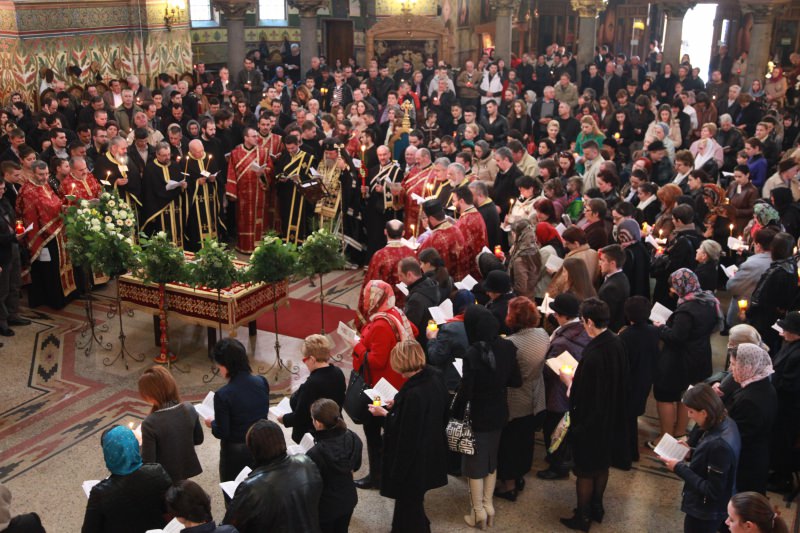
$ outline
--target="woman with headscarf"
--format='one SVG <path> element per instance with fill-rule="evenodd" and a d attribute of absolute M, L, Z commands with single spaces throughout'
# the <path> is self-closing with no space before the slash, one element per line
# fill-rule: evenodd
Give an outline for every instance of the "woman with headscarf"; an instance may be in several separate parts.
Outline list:
<path fill-rule="evenodd" d="M 521 219 L 513 223 L 512 228 L 514 235 L 514 243 L 511 248 L 507 262 L 509 274 L 512 280 L 513 292 L 519 296 L 525 296 L 531 299 L 535 298 L 538 283 L 545 274 L 544 265 L 532 226 L 527 219 Z"/>
<path fill-rule="evenodd" d="M 778 407 L 777 393 L 769 378 L 774 372 L 768 352 L 754 344 L 745 343 L 740 345 L 731 354 L 730 365 L 733 378 L 741 388 L 734 396 L 728 408 L 729 415 L 737 424 L 741 437 L 742 446 L 737 472 L 736 486 L 738 491 L 753 491 L 765 494 L 770 462 L 769 457 L 770 439 Z"/>
<path fill-rule="evenodd" d="M 668 433 L 676 438 L 685 435 L 688 421 L 688 413 L 681 401 L 681 396 L 688 386 L 704 380 L 712 374 L 712 355 L 710 336 L 713 331 L 721 329 L 723 317 L 719 302 L 711 293 L 702 290 L 698 279 L 694 272 L 687 268 L 679 268 L 669 277 L 670 291 L 678 297 L 678 305 L 665 324 L 655 323 L 658 328 L 663 347 L 656 366 L 653 391 L 656 400 L 662 434 Z M 655 445 L 651 440 L 647 445 L 653 449 Z"/>
<path fill-rule="evenodd" d="M 482 528 L 493 523 L 495 515 L 492 499 L 497 479 L 498 453 L 501 433 L 509 418 L 507 398 L 507 387 L 521 387 L 522 379 L 517 361 L 517 348 L 511 341 L 499 336 L 499 324 L 492 313 L 484 307 L 473 305 L 467 308 L 464 317 L 465 328 L 470 345 L 464 357 L 462 384 L 457 396 L 454 408 L 456 413 L 463 414 L 468 406 L 475 440 L 475 454 L 462 456 L 462 473 L 468 478 L 471 502 L 471 512 L 463 518 L 469 526 Z"/>
<path fill-rule="evenodd" d="M 353 369 L 360 372 L 368 386 L 374 386 L 382 377 L 399 390 L 407 379 L 393 370 L 390 365 L 390 354 L 393 347 L 399 342 L 415 338 L 418 330 L 395 304 L 394 291 L 388 283 L 380 280 L 370 280 L 363 289 L 363 297 L 368 319 L 360 333 L 360 338 L 353 350 Z M 368 475 L 356 481 L 356 486 L 363 489 L 380 488 L 382 439 L 381 435 L 382 421 L 376 416 L 365 421 L 364 426 L 370 470 Z"/>
<path fill-rule="evenodd" d="M 525 483 L 524 477 L 532 468 L 534 448 L 534 437 L 537 429 L 541 424 L 545 408 L 545 388 L 543 374 L 545 358 L 550 343 L 548 334 L 540 326 L 540 314 L 534 302 L 524 297 L 516 297 L 510 301 L 506 324 L 513 333 L 506 338 L 516 345 L 518 362 L 522 379 L 522 386 L 518 388 L 510 388 L 507 393 L 509 416 L 509 422 L 502 431 L 499 447 L 498 462 L 498 484 L 495 495 L 514 502 L 519 491 L 523 490 Z"/>
<path fill-rule="evenodd" d="M 630 283 L 630 296 L 643 296 L 650 300 L 650 282 L 649 273 L 650 259 L 647 251 L 641 239 L 641 231 L 637 222 L 630 218 L 625 218 L 617 225 L 617 241 L 625 252 L 625 261 L 622 267 L 623 272 L 627 277 Z"/>
<path fill-rule="evenodd" d="M 132 430 L 123 426 L 115 426 L 101 434 L 101 442 L 105 463 L 111 475 L 91 488 L 81 533 L 140 533 L 147 530 L 163 528 L 166 524 L 164 514 L 166 510 L 164 497 L 172 482 L 167 471 L 158 463 L 143 463 L 140 454 L 138 441 Z"/>
<path fill-rule="evenodd" d="M 764 200 L 758 199 L 753 206 L 753 216 L 748 222 L 744 229 L 743 236 L 745 244 L 751 246 L 755 240 L 755 236 L 758 231 L 766 227 L 771 226 L 778 232 L 783 230 L 780 220 L 780 216 L 777 210 L 771 205 Z"/>
<path fill-rule="evenodd" d="M 786 95 L 788 87 L 787 81 L 783 74 L 782 67 L 775 67 L 764 86 L 764 94 L 767 105 L 778 109 L 782 109 L 786 102 Z"/>
<path fill-rule="evenodd" d="M 722 188 L 718 185 L 714 183 L 705 183 L 702 187 L 702 197 L 708 211 L 703 221 L 704 226 L 704 230 L 703 234 L 705 238 L 714 240 L 720 244 L 723 248 L 727 249 L 727 240 L 730 235 L 730 212 L 729 208 L 725 203 L 725 194 Z"/>

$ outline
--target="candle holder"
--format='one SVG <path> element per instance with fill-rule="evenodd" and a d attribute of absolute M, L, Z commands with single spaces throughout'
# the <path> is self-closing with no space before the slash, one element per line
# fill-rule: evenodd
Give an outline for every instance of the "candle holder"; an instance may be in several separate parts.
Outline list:
<path fill-rule="evenodd" d="M 103 359 L 103 366 L 111 366 L 121 359 L 123 362 L 126 370 L 129 370 L 128 359 L 138 362 L 144 361 L 144 355 L 134 355 L 126 348 L 126 335 L 124 331 L 123 321 L 122 317 L 123 313 L 122 304 L 120 296 L 119 283 L 119 275 L 115 275 L 114 279 L 116 287 L 116 314 L 118 318 L 120 331 L 118 338 L 120 342 L 120 349 L 114 357 L 107 357 Z"/>
<path fill-rule="evenodd" d="M 85 356 L 89 357 L 95 344 L 108 351 L 113 348 L 112 343 L 104 341 L 103 335 L 109 331 L 108 323 L 97 325 L 95 316 L 93 303 L 96 298 L 92 291 L 93 285 L 91 270 L 89 266 L 85 266 L 83 270 L 87 293 L 84 306 L 85 316 L 85 321 L 78 333 L 78 338 L 76 341 L 76 347 L 79 351 L 83 351 Z"/>

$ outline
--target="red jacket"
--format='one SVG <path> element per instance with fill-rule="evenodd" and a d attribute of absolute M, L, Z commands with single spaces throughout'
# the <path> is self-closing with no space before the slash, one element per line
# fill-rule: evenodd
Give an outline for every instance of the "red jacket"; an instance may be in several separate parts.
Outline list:
<path fill-rule="evenodd" d="M 390 354 L 398 339 L 393 328 L 385 318 L 378 318 L 365 325 L 361 332 L 361 338 L 354 348 L 353 353 L 353 368 L 357 370 L 362 366 L 364 355 L 368 353 L 369 381 L 372 386 L 383 377 L 399 391 L 406 379 L 392 369 L 390 363 Z M 387 312 L 399 318 L 403 315 L 396 307 L 395 308 Z M 417 328 L 411 323 L 414 337 L 418 334 Z"/>

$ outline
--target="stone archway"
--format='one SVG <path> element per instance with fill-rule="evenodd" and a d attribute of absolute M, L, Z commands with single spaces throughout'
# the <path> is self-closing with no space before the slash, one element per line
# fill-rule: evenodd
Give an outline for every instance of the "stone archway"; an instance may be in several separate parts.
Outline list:
<path fill-rule="evenodd" d="M 385 61 L 390 64 L 390 70 L 403 65 L 397 64 L 401 58 L 411 58 L 415 68 L 421 68 L 419 62 L 429 55 L 446 62 L 452 64 L 454 41 L 451 31 L 437 18 L 413 15 L 401 15 L 383 19 L 379 21 L 366 32 L 366 54 L 367 60 L 378 57 L 380 61 Z"/>

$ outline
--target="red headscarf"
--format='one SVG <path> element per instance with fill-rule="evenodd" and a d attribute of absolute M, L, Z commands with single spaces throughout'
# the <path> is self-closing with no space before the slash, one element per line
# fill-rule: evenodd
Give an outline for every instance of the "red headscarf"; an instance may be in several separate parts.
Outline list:
<path fill-rule="evenodd" d="M 541 246 L 545 246 L 554 239 L 560 237 L 556 229 L 550 224 L 546 222 L 541 222 L 536 225 L 535 232 L 538 242 Z"/>

